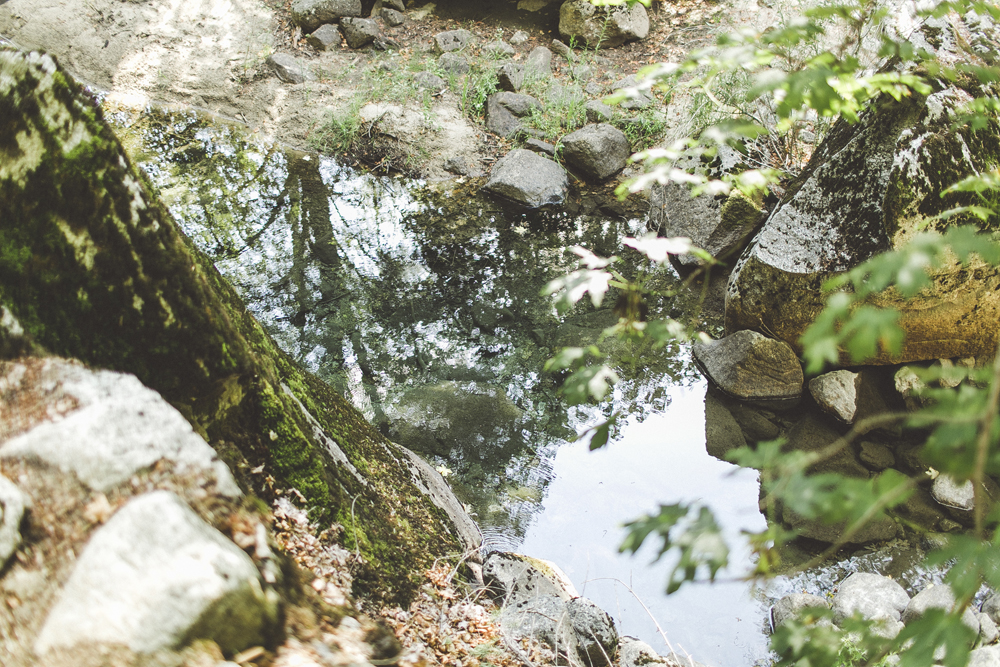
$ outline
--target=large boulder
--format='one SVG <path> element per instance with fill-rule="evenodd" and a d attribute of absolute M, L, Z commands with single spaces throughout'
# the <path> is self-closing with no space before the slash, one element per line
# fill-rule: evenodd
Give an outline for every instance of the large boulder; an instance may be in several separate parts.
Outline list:
<path fill-rule="evenodd" d="M 777 407 L 789 407 L 797 403 L 801 396 L 804 379 L 800 363 L 790 347 L 783 342 L 768 338 L 754 331 L 744 330 L 717 340 L 695 343 L 692 347 L 696 364 L 703 374 L 728 396 L 745 401 L 768 404 Z"/>
<path fill-rule="evenodd" d="M 629 7 L 624 6 L 599 8 L 586 0 L 569 0 L 560 7 L 559 33 L 567 40 L 575 39 L 584 43 L 588 47 L 610 48 L 619 46 L 627 42 L 644 39 L 649 33 L 649 21 L 646 9 L 638 2 Z"/>
<path fill-rule="evenodd" d="M 601 181 L 615 175 L 625 167 L 631 154 L 630 144 L 626 135 L 609 123 L 587 125 L 563 137 L 563 156 L 569 166 L 581 172 L 587 178 Z"/>
<path fill-rule="evenodd" d="M 278 616 L 277 601 L 264 593 L 260 574 L 248 555 L 198 516 L 176 495 L 167 491 L 155 491 L 131 500 L 91 537 L 39 633 L 34 647 L 42 655 L 56 647 L 70 647 L 84 642 L 124 644 L 137 653 L 148 653 L 181 645 L 197 638 L 213 639 L 227 654 L 265 643 L 266 634 L 274 632 Z"/>
<path fill-rule="evenodd" d="M 291 16 L 292 22 L 301 27 L 304 32 L 313 32 L 323 24 L 336 23 L 343 17 L 360 17 L 362 13 L 362 0 L 294 0 L 291 6 Z"/>
<path fill-rule="evenodd" d="M 483 189 L 488 193 L 518 207 L 529 209 L 536 209 L 553 206 L 561 206 L 565 201 L 568 188 L 568 177 L 562 167 L 555 162 L 525 149 L 514 149 L 495 164 Z"/>
<path fill-rule="evenodd" d="M 829 277 L 845 272 L 884 250 L 901 247 L 925 225 L 939 229 L 950 223 L 934 218 L 943 210 L 976 202 L 974 194 L 944 193 L 947 187 L 967 176 L 991 170 L 1000 159 L 1000 122 L 995 117 L 975 132 L 956 123 L 971 99 L 1000 95 L 1000 82 L 979 83 L 974 76 L 950 84 L 939 78 L 930 82 L 934 91 L 926 96 L 911 94 L 897 103 L 887 97 L 874 100 L 853 126 L 840 119 L 815 152 L 803 174 L 795 180 L 733 272 L 728 287 L 725 318 L 727 331 L 749 328 L 766 331 L 800 350 L 800 336 L 822 309 L 826 298 L 822 286 Z M 870 363 L 882 364 L 913 360 L 992 355 L 1000 337 L 1000 271 L 979 261 L 964 269 L 957 262 L 933 273 L 932 286 L 908 302 L 892 290 L 871 300 L 874 305 L 898 307 L 906 337 L 899 357 L 881 351 Z M 988 64 L 1000 56 L 997 39 L 982 30 L 988 21 L 975 23 L 955 15 L 929 20 L 911 39 L 917 47 L 927 49 L 943 66 Z M 962 48 L 962 44 L 978 44 L 978 51 Z"/>
<path fill-rule="evenodd" d="M 569 578 L 554 563 L 513 553 L 495 552 L 486 557 L 483 568 L 484 579 L 501 606 L 501 625 L 508 636 L 542 642 L 571 664 L 601 667 L 609 665 L 618 643 L 618 636 L 611 617 L 591 601 L 579 596 Z"/>

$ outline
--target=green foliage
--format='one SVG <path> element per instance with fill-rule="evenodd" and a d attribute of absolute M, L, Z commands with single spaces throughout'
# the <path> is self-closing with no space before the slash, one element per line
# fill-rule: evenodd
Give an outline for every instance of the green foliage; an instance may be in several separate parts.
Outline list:
<path fill-rule="evenodd" d="M 816 452 L 787 451 L 781 439 L 734 451 L 730 456 L 737 465 L 758 468 L 770 518 L 779 505 L 805 518 L 843 527 L 842 537 L 815 561 L 835 552 L 859 530 L 908 498 L 918 481 L 891 469 L 871 479 L 852 479 L 815 469 L 872 428 L 900 424 L 925 437 L 919 456 L 938 471 L 972 483 L 975 494 L 975 526 L 970 535 L 952 535 L 947 546 L 930 556 L 927 565 L 944 567 L 957 601 L 952 610 L 930 610 L 891 640 L 878 624 L 855 617 L 833 626 L 829 610 L 813 610 L 776 629 L 771 641 L 780 665 L 883 665 L 959 667 L 967 662 L 975 633 L 962 623 L 962 615 L 983 583 L 1000 589 L 1000 561 L 995 557 L 1000 534 L 1000 507 L 988 515 L 985 476 L 1000 474 L 1000 353 L 992 368 L 932 370 L 925 378 L 928 382 L 950 373 L 956 389 L 925 389 L 923 409 L 903 415 L 885 415 L 859 422 L 846 436 Z M 1000 80 L 1000 67 L 954 66 L 938 61 L 879 27 L 887 11 L 876 2 L 852 1 L 822 5 L 765 34 L 741 33 L 722 37 L 714 48 L 698 50 L 679 63 L 663 63 L 646 69 L 647 79 L 622 97 L 653 89 L 688 89 L 704 111 L 700 132 L 668 147 L 644 151 L 645 173 L 620 189 L 621 195 L 667 180 L 689 184 L 696 192 L 727 193 L 734 187 L 751 193 L 782 177 L 777 170 L 757 169 L 715 180 L 691 175 L 672 166 L 680 156 L 710 156 L 724 143 L 743 150 L 761 137 L 796 131 L 804 118 L 856 120 L 869 107 L 929 94 L 937 81 L 978 80 L 980 85 Z M 931 221 L 938 231 L 924 231 L 901 248 L 877 256 L 828 282 L 826 307 L 801 338 L 808 374 L 849 359 L 858 364 L 880 353 L 899 351 L 904 339 L 897 312 L 880 307 L 886 296 L 912 298 L 931 286 L 935 272 L 954 267 L 1000 267 L 1000 237 L 977 226 L 954 224 L 956 220 L 993 220 L 1000 183 L 1000 169 L 960 180 L 942 194 L 969 193 L 974 203 L 947 211 Z M 660 541 L 658 558 L 671 551 L 677 561 L 667 580 L 668 593 L 693 580 L 712 579 L 728 559 L 728 550 L 710 510 L 697 504 L 677 502 L 628 523 L 622 551 L 636 553 L 650 536 Z M 614 269 L 616 258 L 604 259 L 578 247 L 582 268 L 546 286 L 563 314 L 588 295 L 596 306 L 610 289 L 641 296 L 644 275 L 630 280 Z M 549 369 L 575 369 L 562 390 L 572 402 L 601 401 L 609 392 L 614 370 L 604 364 L 597 346 L 560 352 Z M 645 322 L 632 307 L 603 336 L 688 340 L 696 334 L 687 325 L 670 319 Z M 796 535 L 774 522 L 765 531 L 745 536 L 758 558 L 750 577 L 772 574 L 779 546 Z M 656 270 L 671 254 L 704 253 L 692 247 L 689 239 L 626 239 L 624 244 L 644 254 Z M 995 127 L 1000 110 L 996 100 L 986 96 L 970 101 L 961 120 L 963 132 Z M 1000 7 L 982 1 L 938 3 L 924 15 L 977 12 L 1000 20 Z M 859 45 L 865 40 L 894 65 L 877 70 L 864 64 Z M 592 448 L 604 446 L 615 424 L 614 418 L 589 430 Z M 840 26 L 841 41 L 831 43 L 829 27 Z M 626 0 L 591 0 L 597 5 L 620 4 Z"/>

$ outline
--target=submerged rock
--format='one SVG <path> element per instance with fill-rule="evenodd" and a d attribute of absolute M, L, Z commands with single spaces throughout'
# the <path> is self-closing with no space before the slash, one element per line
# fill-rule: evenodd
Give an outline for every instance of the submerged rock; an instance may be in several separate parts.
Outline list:
<path fill-rule="evenodd" d="M 514 205 L 529 209 L 537 209 L 550 206 L 561 206 L 565 201 L 568 189 L 568 178 L 562 167 L 555 162 L 525 149 L 514 149 L 495 164 L 483 189 L 488 193 Z"/>
<path fill-rule="evenodd" d="M 966 192 L 942 195 L 948 186 L 970 175 L 987 171 L 1000 160 L 1000 121 L 993 119 L 974 133 L 967 127 L 954 128 L 966 104 L 975 97 L 1000 95 L 1000 83 L 972 84 L 973 77 L 962 83 L 931 82 L 935 89 L 929 96 L 910 95 L 898 103 L 887 98 L 874 100 L 854 126 L 840 119 L 816 150 L 802 175 L 793 183 L 731 275 L 726 303 L 726 329 L 732 331 L 750 327 L 765 329 L 800 351 L 800 336 L 822 309 L 826 298 L 821 286 L 829 277 L 847 271 L 880 252 L 903 245 L 926 224 L 937 230 L 948 224 L 933 217 L 944 210 L 974 202 Z M 975 259 L 970 268 L 954 263 L 932 273 L 932 286 L 910 301 L 888 292 L 871 299 L 871 304 L 899 308 L 906 340 L 898 357 L 882 351 L 868 362 L 878 364 L 993 354 L 1000 336 L 1000 271 Z M 977 55 L 959 45 L 976 41 L 968 20 L 955 16 L 929 20 L 910 38 L 918 47 L 928 49 L 944 65 L 973 66 L 999 56 L 996 42 L 986 41 L 989 53 Z"/>
<path fill-rule="evenodd" d="M 649 31 L 649 19 L 645 8 L 638 2 L 629 7 L 599 8 L 586 0 L 569 0 L 560 7 L 559 33 L 566 40 L 582 41 L 588 47 L 610 48 L 619 46 L 630 41 L 645 39 Z"/>
<path fill-rule="evenodd" d="M 795 619 L 806 609 L 829 609 L 829 604 L 826 598 L 806 593 L 794 593 L 783 597 L 771 608 L 771 626 L 776 629 L 787 621 Z"/>
<path fill-rule="evenodd" d="M 727 407 L 717 398 L 711 392 L 707 392 L 705 399 L 705 427 L 706 451 L 712 456 L 721 460 L 728 460 L 726 455 L 731 451 L 746 446 L 746 441 L 740 427 Z"/>
<path fill-rule="evenodd" d="M 801 365 L 789 346 L 782 342 L 768 338 L 754 331 L 744 330 L 714 341 L 695 343 L 692 347 L 696 363 L 703 374 L 726 394 L 736 399 L 785 407 L 793 406 L 800 399 L 804 380 Z"/>

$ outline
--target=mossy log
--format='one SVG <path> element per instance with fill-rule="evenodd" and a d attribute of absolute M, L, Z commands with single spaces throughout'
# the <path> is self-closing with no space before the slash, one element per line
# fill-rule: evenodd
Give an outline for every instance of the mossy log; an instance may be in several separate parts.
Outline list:
<path fill-rule="evenodd" d="M 418 487 L 425 485 L 408 455 L 377 432 L 344 398 L 295 364 L 248 313 L 240 298 L 182 233 L 141 174 L 133 166 L 93 100 L 49 56 L 0 49 L 0 304 L 12 314 L 34 346 L 50 354 L 77 358 L 90 365 L 132 373 L 176 406 L 221 454 L 243 484 L 265 499 L 281 492 L 302 498 L 317 522 L 344 526 L 342 543 L 363 555 L 368 565 L 357 580 L 361 590 L 387 600 L 404 601 L 414 589 L 414 576 L 438 555 L 461 551 L 458 528 Z M 0 340 L 0 353 L 23 351 Z"/>

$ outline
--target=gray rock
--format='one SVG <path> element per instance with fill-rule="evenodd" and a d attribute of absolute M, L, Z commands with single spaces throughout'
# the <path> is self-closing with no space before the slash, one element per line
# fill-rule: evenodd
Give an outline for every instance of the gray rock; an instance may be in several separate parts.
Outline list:
<path fill-rule="evenodd" d="M 803 381 L 802 369 L 796 356 L 787 344 L 766 337 L 754 331 L 742 330 L 715 341 L 695 343 L 692 347 L 696 363 L 703 374 L 729 396 L 741 400 L 772 404 L 779 408 L 796 404 L 801 397 Z"/>
<path fill-rule="evenodd" d="M 438 59 L 438 66 L 445 72 L 456 76 L 460 76 L 469 72 L 470 68 L 468 61 L 465 57 L 455 53 L 449 52 L 441 55 Z"/>
<path fill-rule="evenodd" d="M 814 540 L 831 544 L 842 540 L 848 527 L 844 522 L 831 524 L 817 520 L 808 519 L 799 515 L 787 507 L 783 507 L 781 515 L 782 522 L 796 531 L 798 535 Z M 894 539 L 898 534 L 898 527 L 894 521 L 886 516 L 867 523 L 844 542 L 848 544 L 864 544 L 872 542 L 882 542 Z"/>
<path fill-rule="evenodd" d="M 600 123 L 609 121 L 613 117 L 614 111 L 611 107 L 597 100 L 591 100 L 585 105 L 587 123 Z"/>
<path fill-rule="evenodd" d="M 794 593 L 781 598 L 771 609 L 771 624 L 775 629 L 789 620 L 796 618 L 804 609 L 816 608 L 829 609 L 829 604 L 826 598 L 815 595 L 803 593 Z"/>
<path fill-rule="evenodd" d="M 525 71 L 526 75 L 535 79 L 544 79 L 551 76 L 551 70 L 552 52 L 545 47 L 540 46 L 533 49 L 528 55 L 525 62 Z"/>
<path fill-rule="evenodd" d="M 467 30 L 463 29 L 458 29 L 439 33 L 434 36 L 434 48 L 439 53 L 452 52 L 462 50 L 475 40 L 474 34 Z"/>
<path fill-rule="evenodd" d="M 835 622 L 839 624 L 845 619 L 857 613 L 864 619 L 898 621 L 910 601 L 910 597 L 898 582 L 877 574 L 859 572 L 849 576 L 839 586 L 832 605 Z"/>
<path fill-rule="evenodd" d="M 604 180 L 620 172 L 626 165 L 631 154 L 631 148 L 627 137 L 619 130 L 610 124 L 598 124 L 588 125 L 563 137 L 563 159 L 573 168 L 581 172 L 589 179 Z"/>
<path fill-rule="evenodd" d="M 895 463 L 895 457 L 889 447 L 884 444 L 865 440 L 860 443 L 859 459 L 868 468 L 876 471 L 880 471 L 893 466 Z"/>
<path fill-rule="evenodd" d="M 619 667 L 642 667 L 653 664 L 665 667 L 707 667 L 702 663 L 695 661 L 688 656 L 682 656 L 675 653 L 671 653 L 664 656 L 658 655 L 652 647 L 646 643 L 634 637 L 620 637 L 618 649 Z"/>
<path fill-rule="evenodd" d="M 467 158 L 463 157 L 449 157 L 444 164 L 444 169 L 451 173 L 464 176 L 479 175 L 480 171 L 477 165 Z"/>
<path fill-rule="evenodd" d="M 7 561 L 19 547 L 22 541 L 20 528 L 26 507 L 30 506 L 30 502 L 15 484 L 0 474 L 0 572 L 4 567 Z"/>
<path fill-rule="evenodd" d="M 513 63 L 506 63 L 497 69 L 498 86 L 501 90 L 517 93 L 524 84 L 525 76 L 525 69 L 523 64 Z"/>
<path fill-rule="evenodd" d="M 872 101 L 854 124 L 838 120 L 813 153 L 809 163 L 771 215 L 749 249 L 741 257 L 729 281 L 725 315 L 727 331 L 751 326 L 768 331 L 799 349 L 801 334 L 815 319 L 827 297 L 821 286 L 833 275 L 841 275 L 880 252 L 897 247 L 958 200 L 944 194 L 945 185 L 993 167 L 1000 158 L 1000 147 L 970 151 L 956 121 L 969 97 L 1000 96 L 1000 82 L 987 83 L 988 91 L 958 80 L 926 96 L 905 97 L 900 104 Z M 869 302 L 874 306 L 898 308 L 905 335 L 899 356 L 882 349 L 867 363 L 884 364 L 993 354 L 1000 336 L 1000 270 L 984 264 L 971 269 L 954 264 L 934 271 L 930 286 L 909 300 L 896 293 L 884 293 Z M 953 14 L 938 21 L 928 21 L 911 34 L 911 42 L 933 54 L 936 59 L 961 67 L 974 59 L 956 36 L 970 32 L 969 19 Z M 1000 133 L 1000 119 L 992 118 L 985 132 Z"/>
<path fill-rule="evenodd" d="M 373 43 L 380 34 L 378 24 L 375 20 L 371 19 L 351 17 L 347 17 L 340 20 L 340 29 L 349 47 L 353 49 L 360 49 L 369 44 Z"/>
<path fill-rule="evenodd" d="M 596 667 L 605 667 L 611 664 L 610 657 L 615 654 L 618 638 L 613 622 L 609 615 L 588 599 L 578 597 L 568 600 L 556 595 L 540 595 L 517 605 L 507 604 L 502 608 L 500 624 L 506 634 L 515 638 L 527 638 L 543 642 L 563 656 L 559 661 L 568 660 L 570 665 L 586 665 Z"/>
<path fill-rule="evenodd" d="M 492 552 L 483 562 L 483 576 L 486 584 L 503 604 L 516 606 L 522 603 L 540 596 L 556 596 L 566 601 L 580 596 L 568 576 L 553 562 L 509 552 Z"/>
<path fill-rule="evenodd" d="M 361 0 L 294 0 L 291 6 L 291 16 L 292 22 L 301 27 L 304 32 L 312 32 L 319 28 L 322 24 L 338 22 L 342 17 L 360 17 L 362 13 L 362 5 Z"/>
<path fill-rule="evenodd" d="M 515 55 L 516 51 L 512 45 L 502 40 L 496 40 L 483 45 L 482 52 L 489 57 L 497 58 L 510 57 Z"/>
<path fill-rule="evenodd" d="M 570 73 L 573 80 L 580 82 L 585 82 L 590 80 L 594 73 L 593 68 L 587 65 L 573 65 L 570 69 Z"/>
<path fill-rule="evenodd" d="M 443 89 L 447 86 L 447 82 L 439 76 L 427 71 L 423 71 L 415 73 L 413 77 L 414 82 L 418 87 L 437 91 Z"/>
<path fill-rule="evenodd" d="M 384 8 L 388 8 L 396 11 L 402 13 L 406 11 L 404 0 L 376 0 L 376 1 L 373 7 L 373 14 Z"/>
<path fill-rule="evenodd" d="M 551 43 L 551 51 L 561 56 L 567 60 L 572 62 L 573 51 L 567 44 L 557 39 L 553 39 Z"/>
<path fill-rule="evenodd" d="M 934 499 L 943 506 L 971 513 L 974 507 L 974 493 L 973 484 L 969 479 L 960 484 L 948 474 L 940 474 L 934 480 L 931 492 Z"/>
<path fill-rule="evenodd" d="M 516 46 L 521 45 L 529 41 L 530 37 L 527 32 L 521 30 L 517 30 L 511 38 L 510 41 L 511 44 Z"/>
<path fill-rule="evenodd" d="M 240 491 L 227 467 L 217 459 L 215 451 L 194 431 L 182 415 L 155 392 L 145 387 L 133 376 L 107 371 L 91 371 L 71 362 L 53 359 L 48 361 L 39 382 L 60 383 L 61 392 L 51 395 L 52 404 L 64 398 L 77 401 L 79 407 L 56 422 L 43 422 L 25 433 L 0 444 L 0 459 L 35 459 L 76 475 L 79 480 L 94 490 L 107 491 L 128 480 L 135 474 L 161 460 L 172 461 L 181 469 L 203 472 L 215 478 L 219 492 L 232 497 L 240 496 Z"/>
<path fill-rule="evenodd" d="M 728 406 L 730 412 L 740 427 L 747 441 L 753 443 L 772 440 L 778 437 L 781 431 L 780 427 L 772 420 L 775 416 L 770 411 L 766 414 L 759 409 L 736 402 Z"/>
<path fill-rule="evenodd" d="M 951 612 L 955 604 L 955 596 L 950 586 L 946 584 L 933 585 L 932 584 L 913 597 L 909 602 L 903 612 L 900 619 L 905 626 L 921 617 L 930 609 L 941 609 L 947 612 Z M 962 615 L 962 622 L 974 632 L 977 638 L 980 632 L 979 621 L 972 609 L 966 608 Z"/>
<path fill-rule="evenodd" d="M 395 27 L 401 25 L 405 22 L 405 14 L 402 12 L 392 8 L 386 7 L 381 10 L 380 15 L 387 25 L 391 27 Z"/>
<path fill-rule="evenodd" d="M 584 89 L 586 94 L 589 96 L 595 97 L 599 96 L 603 94 L 605 89 L 603 85 L 597 82 L 591 81 L 586 84 Z"/>
<path fill-rule="evenodd" d="M 846 370 L 836 370 L 811 379 L 808 386 L 811 394 L 821 409 L 846 424 L 853 424 L 857 408 L 857 385 L 860 375 Z"/>
<path fill-rule="evenodd" d="M 629 97 L 618 104 L 621 108 L 629 110 L 640 110 L 645 109 L 653 105 L 656 101 L 655 97 L 648 91 L 636 91 L 635 95 L 630 95 Z M 616 92 L 625 89 L 632 88 L 638 85 L 640 78 L 636 75 L 631 75 L 615 82 L 611 85 L 611 89 Z"/>
<path fill-rule="evenodd" d="M 51 649 L 85 643 L 122 644 L 139 654 L 176 647 L 198 638 L 214 640 L 226 654 L 264 643 L 277 624 L 277 599 L 263 592 L 259 573 L 249 556 L 192 511 L 179 497 L 168 491 L 156 491 L 133 499 L 92 535 L 38 635 L 34 648 L 41 656 Z"/>
<path fill-rule="evenodd" d="M 548 206 L 561 206 L 565 201 L 568 188 L 568 178 L 562 167 L 553 161 L 523 149 L 514 149 L 494 165 L 484 189 L 488 193 L 519 206 L 530 209 L 536 209 Z"/>
<path fill-rule="evenodd" d="M 554 157 L 555 153 L 555 145 L 534 138 L 530 138 L 525 141 L 525 148 L 534 152 L 549 156 L 550 157 Z"/>
<path fill-rule="evenodd" d="M 569 40 L 573 38 L 583 42 L 590 48 L 610 48 L 619 46 L 629 41 L 645 39 L 649 31 L 649 20 L 645 8 L 637 2 L 631 8 L 626 6 L 599 8 L 584 0 L 571 0 L 564 3 L 560 9 L 559 32 L 563 38 Z"/>
<path fill-rule="evenodd" d="M 790 451 L 818 452 L 830 446 L 841 437 L 841 433 L 834 428 L 832 421 L 810 413 L 795 424 L 787 433 L 787 443 L 784 449 Z M 851 446 L 847 445 L 834 454 L 816 463 L 807 470 L 811 473 L 819 473 L 834 472 L 845 476 L 865 479 L 870 476 L 869 472 L 857 459 Z"/>
<path fill-rule="evenodd" d="M 739 425 L 725 405 L 708 391 L 705 398 L 705 423 L 706 451 L 712 456 L 721 460 L 728 460 L 726 456 L 728 452 L 738 448 L 743 447 L 747 444 Z"/>
<path fill-rule="evenodd" d="M 329 24 L 324 24 L 307 37 L 306 41 L 314 48 L 321 51 L 325 51 L 340 45 L 341 41 L 341 33 L 335 25 Z"/>
<path fill-rule="evenodd" d="M 523 128 L 519 118 L 529 115 L 533 110 L 541 111 L 542 105 L 538 100 L 530 96 L 508 92 L 503 92 L 488 96 L 486 107 L 486 127 L 492 132 L 502 137 L 509 138 L 519 133 Z"/>
<path fill-rule="evenodd" d="M 686 236 L 717 259 L 724 261 L 740 253 L 762 224 L 761 208 L 737 190 L 728 196 L 715 196 L 708 194 L 692 197 L 690 188 L 684 184 L 669 182 L 654 185 L 650 193 L 649 227 L 668 237 Z M 691 269 L 704 263 L 701 259 L 689 253 L 671 259 L 681 269 Z"/>
<path fill-rule="evenodd" d="M 309 80 L 314 80 L 315 76 L 310 72 L 304 64 L 294 57 L 288 54 L 277 53 L 271 55 L 267 58 L 267 62 L 281 81 L 292 84 L 299 84 Z"/>

